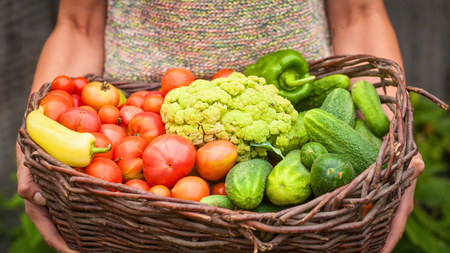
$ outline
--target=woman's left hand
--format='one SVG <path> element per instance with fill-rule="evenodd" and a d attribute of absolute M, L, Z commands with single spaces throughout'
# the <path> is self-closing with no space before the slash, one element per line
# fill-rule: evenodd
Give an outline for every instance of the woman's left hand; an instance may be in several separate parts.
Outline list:
<path fill-rule="evenodd" d="M 381 252 L 382 253 L 388 253 L 392 251 L 397 243 L 402 237 L 408 217 L 414 209 L 414 193 L 416 185 L 417 180 L 416 178 L 423 173 L 425 166 L 422 157 L 420 153 L 415 156 L 411 159 L 410 167 L 414 167 L 415 171 L 411 178 L 411 186 L 406 189 L 403 195 L 399 206 L 391 223 L 390 227 L 390 231 L 387 238 L 385 245 Z"/>

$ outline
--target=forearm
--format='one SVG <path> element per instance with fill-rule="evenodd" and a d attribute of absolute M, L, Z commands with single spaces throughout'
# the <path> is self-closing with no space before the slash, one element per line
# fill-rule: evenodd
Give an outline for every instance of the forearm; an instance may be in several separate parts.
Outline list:
<path fill-rule="evenodd" d="M 368 54 L 383 58 L 389 59 L 399 64 L 403 70 L 403 65 L 400 50 L 394 30 L 389 20 L 382 0 L 329 0 L 327 3 L 327 10 L 332 38 L 332 45 L 335 55 L 350 54 Z M 396 91 L 396 87 L 387 87 L 387 94 L 395 97 Z M 379 82 L 379 78 L 363 78 L 370 82 Z M 393 113 L 385 106 L 385 111 L 390 119 Z M 384 92 L 379 88 L 379 93 Z"/>
<path fill-rule="evenodd" d="M 101 75 L 103 73 L 104 51 L 104 29 L 106 17 L 106 2 L 103 0 L 94 1 L 88 0 L 61 0 L 57 23 L 54 30 L 46 42 L 42 50 L 37 66 L 32 87 L 31 92 L 38 90 L 43 83 L 51 81 L 59 75 L 77 76 L 92 73 Z"/>
<path fill-rule="evenodd" d="M 74 77 L 90 73 L 101 75 L 103 72 L 103 40 L 99 41 L 73 31 L 74 28 L 68 27 L 57 27 L 46 42 L 42 50 L 37 66 L 31 92 L 38 90 L 43 83 L 52 81 L 56 77 L 60 75 L 66 75 Z"/>
<path fill-rule="evenodd" d="M 332 39 L 332 46 L 335 54 L 368 54 L 389 59 L 403 66 L 400 50 L 395 32 L 388 18 L 383 2 L 378 0 L 373 0 L 369 3 L 365 4 L 366 0 L 354 0 L 350 1 L 344 0 L 332 0 L 327 2 L 328 14 Z M 351 5 L 355 7 L 349 7 Z"/>

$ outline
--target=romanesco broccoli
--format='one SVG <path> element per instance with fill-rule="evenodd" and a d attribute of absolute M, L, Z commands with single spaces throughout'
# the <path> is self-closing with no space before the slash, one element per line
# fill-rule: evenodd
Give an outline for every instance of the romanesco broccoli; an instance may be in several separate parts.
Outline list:
<path fill-rule="evenodd" d="M 265 148 L 249 146 L 251 142 L 260 143 L 267 141 L 279 144 L 277 148 L 283 150 L 283 142 L 277 141 L 277 137 L 289 132 L 292 125 L 297 121 L 298 114 L 290 102 L 279 95 L 276 87 L 272 85 L 265 85 L 265 79 L 254 76 L 247 77 L 240 73 L 234 72 L 227 78 L 219 78 L 212 81 L 202 80 L 196 80 L 186 87 L 181 87 L 173 90 L 166 95 L 164 103 L 161 108 L 161 115 L 166 128 L 166 132 L 179 135 L 188 139 L 195 145 L 199 145 L 218 139 L 230 141 L 237 146 L 238 156 L 238 161 L 245 161 L 257 156 L 266 156 L 267 152 Z"/>

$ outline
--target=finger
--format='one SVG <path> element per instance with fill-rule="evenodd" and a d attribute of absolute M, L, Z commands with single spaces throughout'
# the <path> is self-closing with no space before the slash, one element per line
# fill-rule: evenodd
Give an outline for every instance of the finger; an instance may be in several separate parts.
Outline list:
<path fill-rule="evenodd" d="M 46 203 L 45 199 L 42 196 L 40 192 L 40 188 L 38 184 L 36 184 L 34 180 L 34 176 L 30 173 L 28 168 L 22 164 L 21 164 L 19 165 L 18 166 L 17 176 L 18 182 L 18 195 L 23 198 L 32 202 L 39 205 L 45 205 Z"/>
<path fill-rule="evenodd" d="M 403 234 L 408 216 L 410 215 L 414 207 L 413 200 L 414 196 L 414 192 L 416 184 L 416 180 L 413 180 L 411 186 L 405 190 L 404 195 L 403 193 L 402 199 L 393 219 L 390 226 L 390 231 L 387 238 L 385 245 L 381 252 L 384 253 L 388 253 L 392 251 L 397 243 L 401 238 Z"/>
<path fill-rule="evenodd" d="M 33 222 L 46 243 L 52 248 L 61 253 L 75 253 L 80 252 L 70 249 L 67 244 L 62 237 L 58 232 L 52 220 L 47 208 L 35 204 L 25 199 L 25 208 L 27 215 L 30 219 Z"/>
<path fill-rule="evenodd" d="M 423 159 L 420 153 L 419 153 L 413 157 L 410 163 L 409 167 L 410 167 L 414 166 L 415 168 L 414 174 L 411 176 L 411 180 L 414 179 L 415 179 L 419 176 L 424 172 L 425 166 Z"/>

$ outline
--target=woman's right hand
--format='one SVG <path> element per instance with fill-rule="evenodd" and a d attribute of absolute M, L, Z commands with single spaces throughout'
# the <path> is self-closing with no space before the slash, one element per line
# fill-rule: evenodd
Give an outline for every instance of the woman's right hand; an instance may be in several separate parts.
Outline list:
<path fill-rule="evenodd" d="M 41 194 L 39 185 L 34 181 L 34 177 L 29 170 L 24 164 L 24 156 L 20 149 L 19 144 L 16 145 L 17 163 L 18 195 L 25 200 L 25 210 L 28 217 L 33 222 L 47 244 L 58 252 L 65 253 L 74 253 L 79 252 L 70 249 L 58 231 L 52 220 L 51 216 L 46 206 L 46 201 Z"/>

